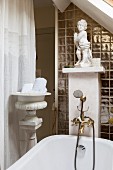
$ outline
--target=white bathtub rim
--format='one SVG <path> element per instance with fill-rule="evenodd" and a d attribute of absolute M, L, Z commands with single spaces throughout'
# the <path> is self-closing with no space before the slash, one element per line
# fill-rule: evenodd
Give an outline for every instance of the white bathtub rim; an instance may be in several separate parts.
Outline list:
<path fill-rule="evenodd" d="M 59 139 L 65 138 L 66 139 L 73 138 L 73 139 L 75 138 L 76 140 L 77 136 L 71 135 L 51 135 L 53 136 L 49 136 L 43 139 L 38 143 L 30 150 L 23 156 L 12 165 L 6 170 L 12 170 L 16 169 L 17 170 L 21 169 L 21 165 L 22 167 L 24 163 L 25 165 L 28 161 L 29 159 L 29 161 L 33 159 L 31 158 L 34 157 L 37 152 L 45 146 L 43 145 L 47 145 L 47 143 L 49 143 L 51 141 L 55 141 Z M 105 139 L 99 138 L 95 138 L 95 141 L 99 141 L 104 144 L 108 144 L 108 142 L 110 146 L 113 147 L 113 141 Z M 80 142 L 82 140 L 88 141 L 86 140 L 91 141 L 92 141 L 92 137 L 81 136 L 80 138 Z"/>

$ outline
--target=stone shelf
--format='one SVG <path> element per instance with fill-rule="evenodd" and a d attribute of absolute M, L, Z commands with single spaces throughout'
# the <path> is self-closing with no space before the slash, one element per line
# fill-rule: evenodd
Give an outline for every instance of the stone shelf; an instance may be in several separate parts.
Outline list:
<path fill-rule="evenodd" d="M 98 67 L 94 66 L 96 67 L 81 67 L 67 68 L 63 68 L 62 71 L 64 73 L 91 73 L 92 72 L 97 73 L 101 73 L 105 72 L 105 68 L 102 66 Z"/>

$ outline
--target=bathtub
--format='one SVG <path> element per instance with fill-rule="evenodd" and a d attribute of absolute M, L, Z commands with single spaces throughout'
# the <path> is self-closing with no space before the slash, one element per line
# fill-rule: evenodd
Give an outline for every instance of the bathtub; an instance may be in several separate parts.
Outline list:
<path fill-rule="evenodd" d="M 77 137 L 76 136 L 66 135 L 53 135 L 55 136 L 51 136 L 44 139 L 38 143 L 29 151 L 15 163 L 10 167 L 6 170 L 74 170 L 74 161 L 75 153 L 76 141 Z M 95 170 L 113 170 L 113 142 L 109 140 L 97 138 L 95 140 Z M 77 160 L 77 170 L 92 170 L 93 162 L 93 156 L 92 151 L 93 153 L 93 147 L 92 138 L 90 137 L 80 137 L 79 145 L 83 145 L 85 149 L 84 153 L 78 153 L 82 151 L 78 151 Z"/>

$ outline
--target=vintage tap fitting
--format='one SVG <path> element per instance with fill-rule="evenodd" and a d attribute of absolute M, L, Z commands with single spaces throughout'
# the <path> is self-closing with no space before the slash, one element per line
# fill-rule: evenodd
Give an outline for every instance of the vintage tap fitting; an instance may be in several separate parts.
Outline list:
<path fill-rule="evenodd" d="M 80 124 L 79 133 L 82 134 L 84 133 L 85 124 L 86 125 L 89 127 L 89 126 L 93 126 L 94 124 L 94 119 L 93 121 L 90 117 L 86 117 L 85 115 L 83 122 L 80 116 L 78 118 L 74 118 L 72 121 L 73 124 L 71 125 L 76 125 L 76 126 Z"/>

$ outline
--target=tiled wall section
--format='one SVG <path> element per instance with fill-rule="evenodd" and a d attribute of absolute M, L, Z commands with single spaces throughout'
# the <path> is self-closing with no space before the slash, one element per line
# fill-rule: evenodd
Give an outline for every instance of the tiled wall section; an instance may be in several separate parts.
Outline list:
<path fill-rule="evenodd" d="M 58 64 L 58 83 L 59 81 L 58 88 L 58 122 L 59 122 L 58 126 L 58 130 L 59 134 L 63 133 L 64 134 L 68 134 L 68 86 L 67 75 L 62 73 L 62 67 L 68 65 L 69 65 L 73 66 L 76 60 L 76 51 L 73 38 L 74 32 L 78 32 L 76 25 L 78 20 L 83 19 L 87 20 L 88 26 L 87 31 L 88 35 L 88 39 L 91 43 L 91 47 L 92 53 L 94 58 L 101 58 L 102 65 L 104 66 L 106 70 L 105 74 L 101 75 L 102 86 L 101 91 L 101 111 L 100 115 L 101 119 L 100 126 L 101 124 L 101 137 L 113 140 L 113 125 L 108 122 L 109 118 L 113 117 L 113 34 L 112 34 L 97 23 L 91 18 L 82 11 L 79 8 L 72 4 L 70 4 L 70 5 L 62 14 L 59 10 L 58 15 L 58 47 L 59 51 Z"/>

